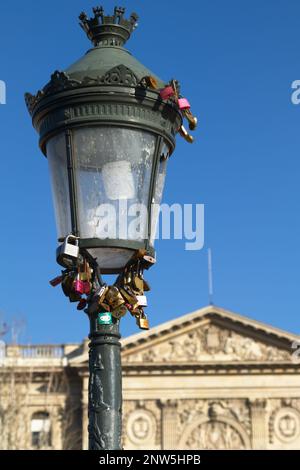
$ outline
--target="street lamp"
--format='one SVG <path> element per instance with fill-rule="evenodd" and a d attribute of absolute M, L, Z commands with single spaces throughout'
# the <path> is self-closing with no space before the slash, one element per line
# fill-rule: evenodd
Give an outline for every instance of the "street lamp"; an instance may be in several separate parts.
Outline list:
<path fill-rule="evenodd" d="M 116 7 L 112 16 L 105 16 L 102 6 L 93 9 L 94 15 L 90 20 L 84 12 L 80 16 L 80 24 L 94 45 L 84 56 L 64 71 L 55 71 L 48 84 L 34 96 L 26 92 L 25 99 L 35 127 L 40 136 L 40 148 L 47 157 L 50 171 L 58 237 L 61 243 L 57 251 L 57 262 L 64 267 L 62 275 L 52 281 L 52 285 L 62 284 L 63 291 L 71 301 L 79 302 L 78 309 L 84 309 L 90 320 L 90 342 L 89 425 L 89 449 L 121 449 L 121 374 L 119 320 L 128 310 L 135 317 L 140 328 L 148 329 L 148 321 L 144 311 L 146 304 L 144 293 L 149 287 L 143 277 L 143 271 L 155 263 L 154 238 L 168 160 L 175 147 L 175 137 L 178 132 L 190 143 L 193 139 L 183 126 L 183 117 L 188 119 L 190 130 L 195 129 L 197 122 L 186 99 L 181 96 L 178 81 L 172 80 L 166 84 L 140 63 L 123 47 L 137 25 L 137 14 L 132 14 L 129 20 L 124 18 L 125 9 Z M 107 287 L 100 274 L 119 274 L 114 286 Z"/>

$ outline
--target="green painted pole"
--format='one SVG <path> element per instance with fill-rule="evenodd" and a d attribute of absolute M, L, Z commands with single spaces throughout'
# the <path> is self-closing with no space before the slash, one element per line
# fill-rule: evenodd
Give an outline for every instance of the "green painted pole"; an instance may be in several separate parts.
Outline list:
<path fill-rule="evenodd" d="M 121 358 L 121 348 L 119 326 L 119 321 L 113 320 L 114 324 L 98 324 L 98 315 L 89 315 L 90 320 L 89 369 L 90 373 L 89 382 L 88 412 L 89 416 L 89 450 L 122 450 L 122 381 Z"/>

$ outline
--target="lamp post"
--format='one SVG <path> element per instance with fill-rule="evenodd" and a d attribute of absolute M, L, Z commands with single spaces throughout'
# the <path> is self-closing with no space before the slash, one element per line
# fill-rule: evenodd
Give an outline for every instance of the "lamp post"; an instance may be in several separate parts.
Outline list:
<path fill-rule="evenodd" d="M 34 96 L 26 92 L 25 99 L 35 128 L 40 135 L 40 149 L 48 159 L 56 219 L 58 238 L 61 243 L 57 253 L 57 260 L 64 268 L 62 275 L 52 281 L 52 286 L 62 282 L 63 290 L 70 300 L 79 302 L 78 309 L 85 309 L 90 321 L 89 382 L 89 450 L 121 449 L 121 429 L 122 395 L 119 321 L 127 309 L 135 316 L 140 327 L 148 330 L 147 318 L 144 312 L 145 300 L 143 294 L 146 289 L 143 272 L 155 262 L 154 241 L 158 214 L 157 207 L 161 200 L 168 160 L 175 147 L 175 138 L 177 131 L 190 143 L 192 138 L 182 125 L 183 116 L 187 118 L 192 130 L 196 127 L 197 120 L 191 115 L 187 101 L 180 96 L 178 82 L 173 80 L 167 85 L 134 58 L 123 46 L 137 25 L 137 15 L 133 13 L 129 19 L 124 18 L 125 9 L 116 7 L 112 16 L 105 16 L 102 6 L 93 9 L 94 15 L 90 20 L 84 12 L 80 16 L 80 23 L 94 47 L 75 63 L 63 71 L 54 72 L 48 84 Z M 138 230 L 129 230 L 128 204 L 138 211 Z M 109 289 L 103 281 L 101 274 L 119 274 L 115 286 Z"/>

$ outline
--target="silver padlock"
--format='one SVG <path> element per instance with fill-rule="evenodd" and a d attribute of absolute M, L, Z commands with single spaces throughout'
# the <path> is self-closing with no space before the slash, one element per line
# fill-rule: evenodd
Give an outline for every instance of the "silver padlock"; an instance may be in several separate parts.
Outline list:
<path fill-rule="evenodd" d="M 147 297 L 144 295 L 137 295 L 136 297 L 138 301 L 138 306 L 145 307 L 149 306 L 148 305 L 147 301 Z"/>
<path fill-rule="evenodd" d="M 59 246 L 56 251 L 56 257 L 57 263 L 64 267 L 68 268 L 74 266 L 79 256 L 79 246 L 78 242 L 79 238 L 72 235 L 68 235 L 65 239 L 62 245 Z"/>

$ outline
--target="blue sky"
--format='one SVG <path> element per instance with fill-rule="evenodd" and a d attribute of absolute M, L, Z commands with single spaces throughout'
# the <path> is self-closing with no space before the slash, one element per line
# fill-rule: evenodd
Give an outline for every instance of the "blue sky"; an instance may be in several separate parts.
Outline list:
<path fill-rule="evenodd" d="M 170 161 L 164 196 L 165 203 L 205 203 L 205 248 L 199 252 L 184 250 L 184 241 L 161 240 L 156 243 L 158 264 L 147 275 L 152 288 L 149 300 L 148 313 L 152 326 L 205 306 L 208 302 L 207 248 L 212 247 L 214 274 L 214 300 L 217 305 L 300 334 L 300 251 L 299 247 L 300 171 L 299 149 L 300 107 L 291 103 L 291 83 L 300 77 L 300 3 L 296 0 L 226 0 L 168 1 L 161 2 L 123 1 L 129 15 L 134 10 L 140 15 L 139 26 L 126 46 L 138 59 L 166 81 L 176 76 L 199 121 L 195 144 L 191 146 L 178 137 L 176 150 Z M 81 341 L 88 332 L 88 319 L 66 300 L 59 288 L 53 290 L 47 282 L 60 271 L 55 262 L 56 234 L 47 163 L 37 147 L 38 138 L 31 125 L 23 97 L 25 91 L 34 92 L 45 84 L 54 70 L 65 68 L 83 55 L 90 46 L 76 19 L 83 9 L 90 14 L 92 7 L 100 3 L 95 0 L 4 2 L 1 6 L 0 45 L 1 49 L 0 78 L 7 84 L 7 105 L 0 105 L 0 144 L 1 166 L 0 202 L 2 227 L 0 238 L 2 250 L 0 312 L 9 322 L 14 318 L 25 318 L 27 324 L 21 340 L 26 343 L 59 343 Z M 133 320 L 129 314 L 122 323 L 123 336 L 138 331 Z M 108 13 L 116 3 L 107 0 L 103 4 Z"/>

